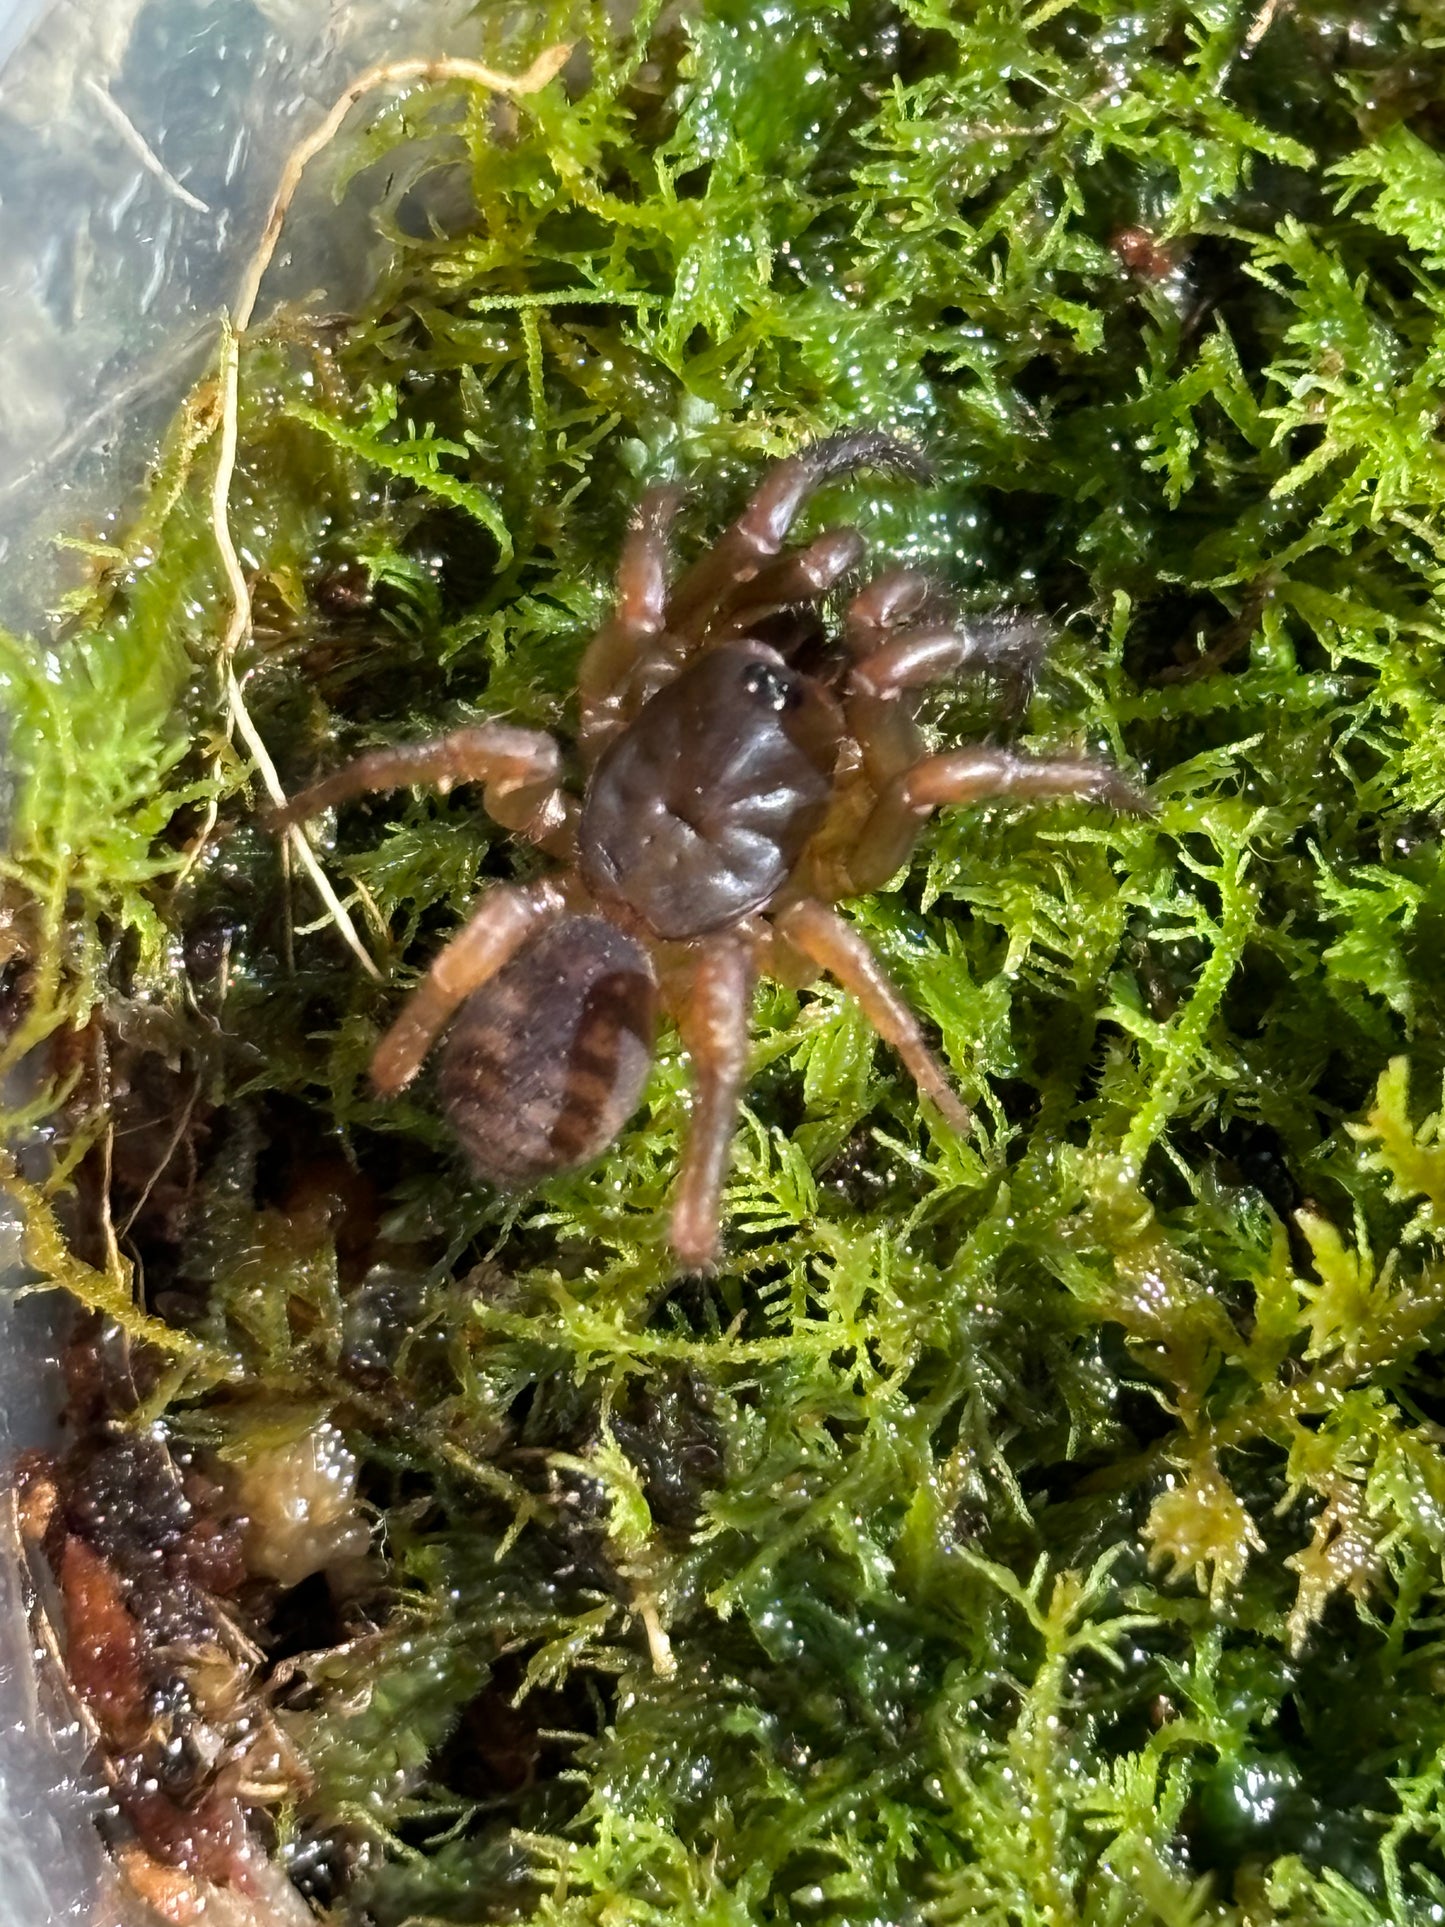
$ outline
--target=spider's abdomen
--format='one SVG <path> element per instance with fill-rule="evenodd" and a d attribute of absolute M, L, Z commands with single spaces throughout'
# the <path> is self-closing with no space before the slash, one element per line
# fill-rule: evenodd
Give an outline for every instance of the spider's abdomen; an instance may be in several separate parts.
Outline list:
<path fill-rule="evenodd" d="M 786 881 L 827 807 L 837 740 L 836 711 L 814 682 L 793 670 L 765 644 L 742 641 L 714 647 L 655 695 L 603 755 L 588 787 L 579 832 L 579 861 L 584 881 L 600 898 L 622 898 L 659 937 L 682 941 L 722 928 L 768 903 Z"/>
<path fill-rule="evenodd" d="M 461 1006 L 445 1042 L 439 1070 L 440 1094 L 449 1119 L 479 1176 L 502 1188 L 523 1188 L 591 1160 L 610 1145 L 639 1103 L 650 1067 L 656 1023 L 656 980 L 649 957 L 640 944 L 603 918 L 573 916 L 547 927 Z"/>

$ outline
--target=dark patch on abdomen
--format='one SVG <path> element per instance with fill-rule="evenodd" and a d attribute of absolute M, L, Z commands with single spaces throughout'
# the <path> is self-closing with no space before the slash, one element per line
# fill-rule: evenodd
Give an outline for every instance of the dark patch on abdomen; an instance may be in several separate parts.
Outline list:
<path fill-rule="evenodd" d="M 644 948 L 608 921 L 595 917 L 570 917 L 538 934 L 497 976 L 463 1003 L 445 1042 L 439 1068 L 439 1091 L 449 1120 L 478 1175 L 501 1188 L 520 1189 L 590 1161 L 610 1145 L 638 1104 L 649 1072 L 656 1024 L 656 981 Z"/>

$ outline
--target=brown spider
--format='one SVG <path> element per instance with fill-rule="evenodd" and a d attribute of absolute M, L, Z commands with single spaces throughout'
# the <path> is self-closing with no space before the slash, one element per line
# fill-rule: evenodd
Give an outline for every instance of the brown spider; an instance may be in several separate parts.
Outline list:
<path fill-rule="evenodd" d="M 293 824 L 349 796 L 404 785 L 479 782 L 491 816 L 561 862 L 561 873 L 490 889 L 401 1009 L 372 1059 L 374 1087 L 389 1095 L 407 1085 L 454 1014 L 439 1072 L 441 1099 L 480 1177 L 516 1189 L 594 1159 L 614 1140 L 640 1100 L 650 1065 L 659 1003 L 674 1019 L 693 1066 L 694 1108 L 672 1215 L 671 1244 L 686 1266 L 703 1269 L 716 1258 L 722 1190 L 747 1062 L 750 997 L 760 969 L 800 988 L 825 971 L 847 989 L 948 1123 L 962 1132 L 970 1120 L 908 1006 L 862 939 L 828 906 L 885 884 L 908 859 L 925 819 L 940 805 L 994 798 L 1081 797 L 1138 808 L 1139 796 L 1114 768 L 1079 755 L 1039 760 L 984 745 L 928 754 L 915 722 L 916 690 L 964 668 L 1026 665 L 1035 630 L 1014 617 L 932 619 L 927 579 L 895 568 L 866 583 L 845 608 L 841 651 L 822 650 L 818 604 L 864 554 L 859 532 L 836 528 L 789 552 L 781 547 L 802 504 L 824 479 L 867 465 L 920 473 L 919 459 L 884 435 L 864 431 L 821 442 L 773 465 L 742 513 L 708 553 L 669 586 L 666 554 L 677 492 L 660 488 L 644 497 L 621 551 L 616 610 L 581 658 L 578 748 L 587 779 L 580 799 L 562 787 L 562 751 L 551 736 L 490 721 L 420 744 L 372 751 L 295 797 L 276 820 Z"/>

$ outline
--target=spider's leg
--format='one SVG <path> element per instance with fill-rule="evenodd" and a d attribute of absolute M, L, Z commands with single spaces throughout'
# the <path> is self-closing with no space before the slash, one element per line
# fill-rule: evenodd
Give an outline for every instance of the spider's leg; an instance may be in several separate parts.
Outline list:
<path fill-rule="evenodd" d="M 497 973 L 536 931 L 562 914 L 565 900 L 557 884 L 547 878 L 523 885 L 498 885 L 489 890 L 469 920 L 436 958 L 430 970 L 413 991 L 372 1055 L 371 1080 L 378 1093 L 392 1096 L 412 1080 L 445 1024 L 463 1000 Z"/>
<path fill-rule="evenodd" d="M 863 467 L 891 469 L 915 475 L 926 472 L 919 454 L 879 431 L 860 431 L 819 442 L 774 464 L 740 515 L 707 553 L 684 574 L 669 597 L 667 619 L 673 631 L 701 634 L 718 602 L 738 584 L 747 584 L 780 549 L 798 513 L 818 486 L 832 477 Z"/>
<path fill-rule="evenodd" d="M 886 571 L 869 582 L 851 599 L 844 617 L 844 640 L 855 660 L 871 654 L 904 623 L 917 615 L 933 591 L 929 578 L 917 571 L 901 567 Z"/>
<path fill-rule="evenodd" d="M 579 744 L 590 759 L 625 720 L 625 706 L 631 680 L 650 643 L 663 632 L 666 608 L 670 526 L 678 505 L 679 491 L 668 486 L 650 490 L 643 498 L 628 528 L 618 568 L 615 612 L 590 641 L 577 672 L 580 703 Z"/>
<path fill-rule="evenodd" d="M 850 686 L 868 696 L 887 697 L 918 689 L 965 670 L 1003 669 L 1028 689 L 1043 650 L 1044 631 L 1040 623 L 1018 613 L 994 613 L 984 616 L 957 617 L 944 623 L 921 622 L 890 634 L 880 632 L 874 645 L 861 653 L 856 650 L 858 631 L 850 628 L 849 641 L 856 644 Z"/>
<path fill-rule="evenodd" d="M 1013 681 L 1015 710 L 1027 699 L 1046 635 L 1039 621 L 1014 610 L 936 620 L 924 611 L 933 587 L 927 578 L 910 569 L 887 571 L 864 587 L 851 603 L 845 617 L 844 638 L 854 662 L 844 701 L 850 731 L 861 746 L 870 779 L 878 789 L 921 757 L 924 746 L 913 724 L 916 691 L 961 671 L 1001 670 Z"/>
<path fill-rule="evenodd" d="M 1038 759 L 995 747 L 979 745 L 925 757 L 891 779 L 880 794 L 846 862 L 854 889 L 859 893 L 880 888 L 907 861 L 922 826 L 935 809 L 944 804 L 971 804 L 991 799 L 1032 801 L 1064 798 L 1103 802 L 1118 810 L 1141 812 L 1149 808 L 1145 799 L 1115 767 L 1085 756 Z"/>
<path fill-rule="evenodd" d="M 447 791 L 459 783 L 482 783 L 486 810 L 497 822 L 565 860 L 571 855 L 576 804 L 560 787 L 561 756 L 556 742 L 546 733 L 489 722 L 459 729 L 421 743 L 388 747 L 367 752 L 291 798 L 285 805 L 270 814 L 269 821 L 279 829 L 300 823 L 335 804 L 364 794 L 415 785 Z"/>
<path fill-rule="evenodd" d="M 939 682 L 963 669 L 980 666 L 978 643 L 969 629 L 957 623 L 917 625 L 902 632 L 853 664 L 848 687 L 868 697 L 889 698 Z"/>
<path fill-rule="evenodd" d="M 748 1059 L 750 1014 L 754 969 L 748 944 L 726 939 L 702 948 L 678 1014 L 679 1034 L 693 1066 L 693 1109 L 674 1203 L 670 1237 L 676 1256 L 691 1270 L 706 1270 L 716 1259 L 722 1193 Z"/>
<path fill-rule="evenodd" d="M 915 722 L 916 703 L 911 693 L 901 695 L 895 690 L 875 693 L 854 674 L 843 697 L 848 730 L 861 749 L 866 777 L 874 790 L 881 790 L 892 777 L 917 762 L 924 753 L 924 742 Z M 844 615 L 844 643 L 859 667 L 879 657 L 921 612 L 935 589 L 929 578 L 911 568 L 895 568 L 875 577 L 852 598 Z M 911 633 L 925 633 L 921 625 Z M 935 625 L 926 632 L 937 633 Z"/>
<path fill-rule="evenodd" d="M 948 1074 L 926 1041 L 915 1015 L 864 939 L 821 901 L 806 898 L 784 909 L 775 924 L 782 937 L 851 994 L 877 1033 L 895 1050 L 921 1092 L 928 1097 L 955 1130 L 965 1133 L 971 1124 L 970 1112 L 954 1092 Z"/>
<path fill-rule="evenodd" d="M 802 607 L 820 601 L 861 558 L 865 550 L 864 539 L 856 529 L 845 527 L 825 532 L 801 549 L 786 551 L 763 563 L 756 573 L 737 578 L 723 592 L 713 608 L 699 611 L 701 630 L 710 642 L 727 635 L 747 634 L 760 619 L 785 609 Z M 698 624 L 682 623 L 680 633 L 692 640 L 700 634 Z"/>

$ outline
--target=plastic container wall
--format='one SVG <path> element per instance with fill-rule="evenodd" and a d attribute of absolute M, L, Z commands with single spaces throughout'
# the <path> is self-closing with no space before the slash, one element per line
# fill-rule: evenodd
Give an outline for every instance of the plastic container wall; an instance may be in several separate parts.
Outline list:
<path fill-rule="evenodd" d="M 376 58 L 478 52 L 475 10 L 460 0 L 123 0 L 0 0 L 0 624 L 34 628 L 64 575 L 56 533 L 99 531 L 142 474 L 159 431 L 216 348 L 219 322 L 257 237 L 286 151 L 316 124 L 350 78 Z M 118 1919 L 91 1818 L 99 1796 L 85 1775 L 83 1742 L 33 1662 L 10 1493 L 5 1489 L 0 1552 L 0 1927 L 46 1927 Z M 52 1438 L 59 1393 L 54 1304 L 0 1293 L 0 1471 L 26 1446 Z M 303 198 L 287 228 L 260 312 L 278 295 L 321 289 L 334 304 L 368 276 L 374 245 L 366 227 L 316 196 Z M 20 1281 L 18 1228 L 0 1193 L 0 1283 Z"/>

